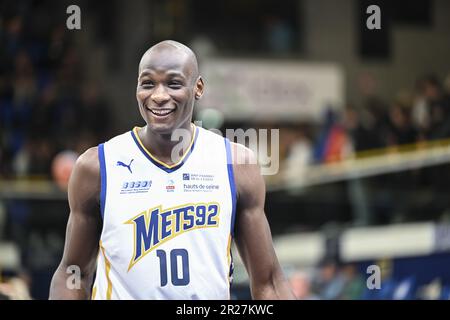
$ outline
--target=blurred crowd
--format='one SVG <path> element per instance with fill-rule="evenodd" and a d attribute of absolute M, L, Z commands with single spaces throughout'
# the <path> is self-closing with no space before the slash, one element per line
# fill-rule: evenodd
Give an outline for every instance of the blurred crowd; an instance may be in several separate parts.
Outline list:
<path fill-rule="evenodd" d="M 114 127 L 114 120 L 100 83 L 92 79 L 86 69 L 74 33 L 68 32 L 65 23 L 66 15 L 49 15 L 46 9 L 59 4 L 51 1 L 41 6 L 36 1 L 20 1 L 15 4 L 11 3 L 0 4 L 0 179 L 29 178 L 46 179 L 63 179 L 66 184 L 70 168 L 78 154 L 110 137 Z M 50 278 L 61 255 L 68 209 L 66 202 L 25 199 L 4 199 L 1 194 L 0 212 L 0 239 L 17 245 L 21 266 L 17 270 L 0 265 L 0 299 L 46 299 Z M 63 7 L 59 12 L 66 12 Z"/>
<path fill-rule="evenodd" d="M 60 151 L 71 150 L 78 154 L 106 139 L 113 124 L 112 117 L 98 83 L 88 79 L 72 35 L 66 30 L 65 21 L 53 21 L 51 17 L 44 17 L 35 13 L 31 5 L 22 7 L 20 14 L 3 14 L 0 24 L 0 176 L 6 177 L 29 176 L 50 176 L 52 160 Z"/>
<path fill-rule="evenodd" d="M 411 152 L 437 146 L 448 146 L 450 142 L 450 76 L 443 80 L 430 73 L 417 79 L 413 88 L 399 93 L 389 101 L 378 97 L 373 90 L 366 90 L 364 84 L 360 84 L 360 90 L 364 98 L 362 103 L 357 105 L 349 105 L 338 111 L 334 108 L 327 109 L 319 126 L 304 123 L 298 126 L 294 125 L 280 131 L 280 158 L 282 162 L 282 179 L 287 182 L 294 179 L 308 183 L 308 174 L 312 165 L 337 163 L 347 159 L 362 159 L 371 156 L 383 156 L 394 153 Z M 447 195 L 450 190 L 450 168 L 447 162 L 435 167 L 432 159 L 419 168 L 412 170 L 406 166 L 393 172 L 383 171 L 384 160 L 378 161 L 378 175 L 363 179 L 347 178 L 343 188 L 347 190 L 346 198 L 350 205 L 352 225 L 366 225 L 407 222 L 411 221 L 450 220 L 450 202 Z M 332 210 L 336 213 L 338 208 L 333 203 L 321 210 Z M 366 76 L 364 82 L 377 82 L 372 77 Z"/>
<path fill-rule="evenodd" d="M 30 278 L 24 274 L 20 275 L 14 275 L 6 276 L 2 275 L 0 278 L 0 300 L 31 300 L 30 289 Z"/>
<path fill-rule="evenodd" d="M 365 84 L 360 84 L 360 91 L 365 97 L 361 105 L 348 105 L 340 111 L 330 107 L 324 114 L 320 127 L 316 127 L 306 124 L 299 127 L 291 128 L 290 134 L 286 141 L 286 166 L 295 167 L 302 163 L 306 164 L 317 163 L 329 163 L 339 161 L 351 155 L 362 151 L 391 148 L 398 146 L 410 145 L 413 149 L 415 143 L 419 146 L 420 142 L 442 140 L 450 138 L 450 75 L 443 81 L 433 74 L 428 74 L 417 79 L 415 86 L 407 91 L 400 92 L 390 101 L 386 101 L 372 92 L 366 93 Z M 369 75 L 365 75 L 363 82 L 377 82 Z"/>
<path fill-rule="evenodd" d="M 310 270 L 299 270 L 293 273 L 289 279 L 292 290 L 297 299 L 302 300 L 356 300 L 361 298 L 366 287 L 366 283 L 354 264 L 349 264 L 341 266 L 332 261 L 323 261 L 317 268 Z"/>
<path fill-rule="evenodd" d="M 64 21 L 48 19 L 43 23 L 44 16 L 34 13 L 32 6 L 23 6 L 21 14 L 4 14 L 0 22 L 0 135 L 0 177 L 30 176 L 34 175 L 51 176 L 51 162 L 60 151 L 71 150 L 78 154 L 115 134 L 113 118 L 99 83 L 88 79 L 80 54 L 74 42 L 73 33 L 67 32 Z M 358 85 L 364 101 L 357 105 L 348 105 L 340 109 L 330 108 L 324 115 L 321 124 L 296 122 L 285 129 L 283 122 L 277 125 L 283 129 L 281 133 L 281 159 L 287 168 L 313 163 L 326 163 L 338 161 L 355 152 L 441 139 L 450 138 L 450 77 L 445 82 L 431 74 L 417 79 L 415 87 L 398 95 L 389 102 L 379 98 L 373 88 L 377 80 L 367 74 L 362 76 Z"/>
<path fill-rule="evenodd" d="M 292 290 L 297 299 L 302 300 L 450 300 L 450 286 L 445 284 L 445 279 L 438 275 L 426 281 L 419 281 L 414 272 L 400 277 L 394 276 L 394 262 L 390 259 L 383 259 L 376 261 L 374 266 L 379 267 L 379 279 L 376 279 L 374 271 L 368 272 L 366 264 L 350 263 L 339 263 L 338 261 L 330 259 L 323 259 L 316 268 L 299 269 L 290 275 L 289 280 Z"/>

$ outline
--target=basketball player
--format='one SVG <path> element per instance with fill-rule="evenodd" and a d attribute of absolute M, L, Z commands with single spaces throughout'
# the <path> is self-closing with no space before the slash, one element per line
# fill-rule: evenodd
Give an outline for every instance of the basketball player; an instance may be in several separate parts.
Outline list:
<path fill-rule="evenodd" d="M 50 299 L 229 299 L 232 270 L 231 243 L 233 237 L 250 278 L 252 298 L 257 299 L 289 299 L 293 298 L 274 251 L 270 230 L 264 213 L 265 185 L 254 156 L 249 149 L 193 124 L 192 117 L 194 102 L 202 96 L 205 84 L 199 74 L 196 57 L 190 49 L 176 41 L 163 41 L 150 48 L 143 56 L 140 62 L 136 97 L 141 115 L 146 123 L 145 127 L 134 129 L 86 151 L 76 162 L 69 184 L 68 195 L 71 212 L 68 222 L 64 255 L 51 283 Z M 77 289 L 66 284 L 73 276 L 67 269 L 71 266 L 79 266 L 81 274 L 81 287 Z M 177 132 L 185 132 L 181 139 L 173 140 L 172 135 Z M 239 153 L 244 154 L 245 161 L 238 161 Z M 172 152 L 179 146 L 181 152 Z"/>

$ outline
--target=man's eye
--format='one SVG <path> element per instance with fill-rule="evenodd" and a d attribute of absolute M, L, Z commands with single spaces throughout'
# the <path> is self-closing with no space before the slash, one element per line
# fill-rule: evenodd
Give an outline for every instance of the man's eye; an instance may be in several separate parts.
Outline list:
<path fill-rule="evenodd" d="M 145 81 L 147 82 L 144 82 L 140 85 L 145 88 L 150 88 L 154 86 L 152 82 Z"/>
<path fill-rule="evenodd" d="M 178 89 L 182 87 L 182 84 L 179 82 L 170 82 L 169 85 L 170 88 L 174 89 Z"/>

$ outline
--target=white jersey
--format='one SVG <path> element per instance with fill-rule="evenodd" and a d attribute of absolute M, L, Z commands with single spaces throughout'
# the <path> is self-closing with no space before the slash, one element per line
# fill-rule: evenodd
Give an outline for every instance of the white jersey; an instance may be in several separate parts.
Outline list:
<path fill-rule="evenodd" d="M 231 243 L 236 202 L 236 197 L 229 140 L 202 128 L 193 126 L 195 133 L 188 150 L 179 162 L 168 166 L 157 159 L 144 147 L 137 134 L 138 128 L 113 138 L 98 147 L 101 178 L 101 210 L 103 221 L 96 276 L 92 292 L 92 299 L 229 299 L 230 284 L 232 271 Z"/>

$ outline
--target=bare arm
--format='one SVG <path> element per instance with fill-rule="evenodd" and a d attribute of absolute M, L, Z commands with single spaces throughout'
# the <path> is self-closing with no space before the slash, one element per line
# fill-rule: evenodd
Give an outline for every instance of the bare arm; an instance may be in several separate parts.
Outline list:
<path fill-rule="evenodd" d="M 70 214 L 67 226 L 64 252 L 62 260 L 52 279 L 49 299 L 89 299 L 93 277 L 95 270 L 102 224 L 99 206 L 100 182 L 100 173 L 98 156 L 96 147 L 88 150 L 80 156 L 76 163 L 69 182 L 68 194 L 70 210 Z M 81 284 L 80 289 L 70 289 L 66 284 L 67 280 L 72 274 L 67 272 L 68 266 L 79 266 L 81 273 Z"/>
<path fill-rule="evenodd" d="M 295 299 L 284 276 L 273 247 L 271 232 L 264 212 L 265 194 L 265 183 L 260 173 L 260 169 L 257 163 L 252 151 L 241 145 L 232 143 L 233 157 L 233 164 L 235 180 L 237 191 L 236 225 L 235 236 L 238 250 L 249 275 L 252 297 L 255 299 Z"/>

